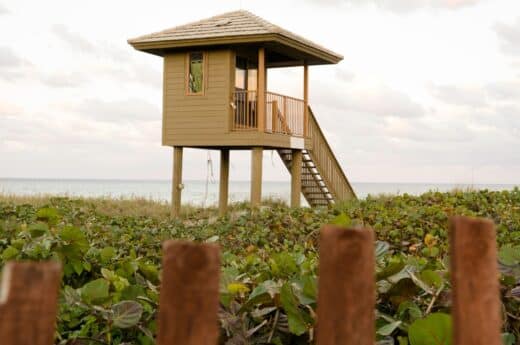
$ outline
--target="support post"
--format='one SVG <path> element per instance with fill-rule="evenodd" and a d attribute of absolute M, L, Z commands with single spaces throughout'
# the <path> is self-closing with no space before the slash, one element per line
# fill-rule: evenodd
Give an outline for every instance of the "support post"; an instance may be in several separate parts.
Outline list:
<path fill-rule="evenodd" d="M 308 137 L 308 123 L 309 119 L 308 106 L 308 66 L 306 62 L 304 64 L 304 79 L 303 77 L 304 88 L 303 92 L 304 104 L 303 135 L 305 138 Z"/>
<path fill-rule="evenodd" d="M 183 152 L 183 148 L 176 146 L 173 153 L 173 167 L 172 190 L 172 216 L 177 217 L 180 213 L 181 204 L 182 182 L 182 168 Z"/>
<path fill-rule="evenodd" d="M 227 213 L 228 205 L 229 181 L 229 171 L 230 157 L 230 153 L 229 149 L 221 149 L 220 170 L 219 195 L 219 215 L 223 216 Z"/>
<path fill-rule="evenodd" d="M 501 305 L 499 287 L 497 258 L 496 237 L 494 224 L 489 220 L 464 217 L 452 217 L 450 221 L 450 240 L 451 274 L 453 301 L 452 310 L 454 335 L 453 344 L 458 345 L 468 344 L 475 345 L 501 345 L 500 333 L 501 325 Z"/>
<path fill-rule="evenodd" d="M 218 246 L 214 244 L 197 244 L 185 241 L 169 241 L 163 244 L 163 267 L 162 278 L 159 301 L 157 345 L 179 344 L 186 345 L 213 345 L 218 343 L 219 334 L 218 325 L 220 260 Z"/>
<path fill-rule="evenodd" d="M 258 52 L 258 74 L 257 83 L 258 81 L 257 90 L 257 95 L 258 125 L 258 129 L 261 133 L 265 131 L 266 104 L 266 75 L 265 52 L 265 48 L 261 47 Z"/>
<path fill-rule="evenodd" d="M 251 158 L 252 162 L 251 167 L 251 206 L 255 207 L 259 206 L 261 202 L 262 180 L 263 147 L 255 147 L 252 149 Z"/>
<path fill-rule="evenodd" d="M 302 161 L 302 150 L 292 150 L 291 181 L 291 207 L 295 208 L 301 206 L 301 183 Z"/>
<path fill-rule="evenodd" d="M 356 228 L 348 229 L 331 225 L 326 225 L 320 231 L 320 250 L 318 300 L 317 345 L 373 345 L 375 341 L 375 317 L 374 313 L 375 305 L 375 288 L 374 270 L 375 266 L 374 249 L 374 232 L 368 228 Z"/>
<path fill-rule="evenodd" d="M 278 116 L 279 107 L 278 109 L 278 104 L 277 100 L 273 100 L 272 103 L 272 107 L 271 111 L 272 125 L 271 132 L 274 133 L 278 133 L 279 130 L 277 125 L 279 120 L 277 114 Z"/>
<path fill-rule="evenodd" d="M 58 305 L 58 295 L 61 278 L 61 265 L 56 262 L 8 262 L 3 270 L 0 298 L 0 340 L 1 344 L 18 345 L 48 345 L 54 343 L 55 328 Z"/>

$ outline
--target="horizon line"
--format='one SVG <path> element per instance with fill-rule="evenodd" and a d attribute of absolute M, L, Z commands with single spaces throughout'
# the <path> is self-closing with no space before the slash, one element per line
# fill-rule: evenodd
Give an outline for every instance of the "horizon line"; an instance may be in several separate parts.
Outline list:
<path fill-rule="evenodd" d="M 64 178 L 56 177 L 58 178 L 42 177 L 0 177 L 0 180 L 28 180 L 59 181 L 88 181 L 121 182 L 171 182 L 171 179 L 146 179 L 140 178 L 128 179 L 106 178 Z M 450 185 L 462 185 L 466 186 L 481 185 L 518 186 L 520 186 L 520 182 L 516 183 L 500 183 L 478 182 L 417 182 L 383 181 L 350 181 L 354 184 L 415 184 Z M 185 179 L 184 182 L 207 182 L 203 179 Z M 262 182 L 273 182 L 277 183 L 286 182 L 290 182 L 290 180 L 265 180 Z M 252 182 L 249 180 L 230 180 L 230 182 Z M 210 184 L 218 184 L 218 178 L 213 181 L 209 181 Z"/>

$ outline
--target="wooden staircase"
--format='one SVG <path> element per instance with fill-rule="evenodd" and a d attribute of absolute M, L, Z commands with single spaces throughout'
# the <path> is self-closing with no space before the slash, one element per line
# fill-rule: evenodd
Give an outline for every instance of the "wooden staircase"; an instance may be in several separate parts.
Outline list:
<path fill-rule="evenodd" d="M 321 129 L 318 124 L 312 111 L 309 106 L 309 130 L 308 134 L 312 144 L 312 149 L 307 150 L 303 150 L 301 178 L 302 192 L 310 206 L 327 206 L 337 202 L 357 198 L 338 161 L 332 151 Z M 286 167 L 291 171 L 292 163 L 292 149 L 277 149 L 279 154 Z"/>

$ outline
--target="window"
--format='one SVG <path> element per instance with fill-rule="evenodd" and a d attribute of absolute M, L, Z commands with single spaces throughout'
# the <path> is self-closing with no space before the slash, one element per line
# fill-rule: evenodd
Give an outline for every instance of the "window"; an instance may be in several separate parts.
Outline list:
<path fill-rule="evenodd" d="M 247 89 L 246 88 L 246 83 L 247 73 L 246 75 L 247 67 L 247 60 L 243 58 L 237 56 L 236 60 L 235 81 L 235 88 L 243 90 Z"/>
<path fill-rule="evenodd" d="M 245 58 L 237 57 L 236 59 L 235 82 L 235 88 L 243 90 L 255 91 L 257 87 L 257 69 L 255 64 Z"/>
<path fill-rule="evenodd" d="M 188 65 L 187 88 L 188 94 L 203 94 L 204 90 L 204 54 L 201 52 L 194 52 L 188 54 Z"/>

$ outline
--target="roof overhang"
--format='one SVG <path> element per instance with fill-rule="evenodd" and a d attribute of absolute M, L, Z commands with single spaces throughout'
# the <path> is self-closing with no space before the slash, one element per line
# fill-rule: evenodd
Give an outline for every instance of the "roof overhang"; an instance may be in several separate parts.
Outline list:
<path fill-rule="evenodd" d="M 225 46 L 230 47 L 235 46 L 252 45 L 265 46 L 268 51 L 271 50 L 291 58 L 285 62 L 273 63 L 270 67 L 295 66 L 305 63 L 309 65 L 336 64 L 342 60 L 344 56 L 325 49 L 319 49 L 304 42 L 293 39 L 278 33 L 270 33 L 268 34 L 242 35 L 185 39 L 170 40 L 162 38 L 149 38 L 145 39 L 139 38 L 128 40 L 128 43 L 137 50 L 153 54 L 160 56 L 164 56 L 170 52 L 186 50 L 191 48 L 212 47 L 212 48 Z"/>

